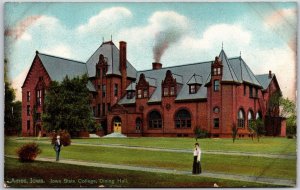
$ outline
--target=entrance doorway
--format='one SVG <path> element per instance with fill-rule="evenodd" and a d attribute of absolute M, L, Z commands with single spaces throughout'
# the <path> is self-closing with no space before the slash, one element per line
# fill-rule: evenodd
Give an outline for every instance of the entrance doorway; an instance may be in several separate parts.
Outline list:
<path fill-rule="evenodd" d="M 121 125 L 122 127 L 121 122 L 121 118 L 117 116 L 117 117 L 114 118 L 113 121 L 114 132 L 117 133 L 121 133 Z"/>

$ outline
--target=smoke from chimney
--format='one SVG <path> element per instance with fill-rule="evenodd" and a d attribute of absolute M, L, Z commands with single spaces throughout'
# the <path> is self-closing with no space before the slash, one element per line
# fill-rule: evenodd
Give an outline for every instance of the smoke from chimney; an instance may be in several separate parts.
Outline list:
<path fill-rule="evenodd" d="M 181 39 L 185 31 L 177 27 L 170 27 L 166 29 L 157 33 L 155 36 L 155 43 L 153 49 L 153 57 L 155 62 L 160 62 L 161 58 L 164 53 L 171 45 L 175 43 Z"/>
<path fill-rule="evenodd" d="M 5 36 L 9 36 L 13 38 L 14 40 L 18 40 L 24 33 L 27 29 L 29 27 L 37 21 L 37 20 L 42 17 L 39 15 L 35 15 L 33 16 L 29 16 L 24 19 L 21 21 L 15 26 L 14 27 L 5 29 L 4 34 Z"/>

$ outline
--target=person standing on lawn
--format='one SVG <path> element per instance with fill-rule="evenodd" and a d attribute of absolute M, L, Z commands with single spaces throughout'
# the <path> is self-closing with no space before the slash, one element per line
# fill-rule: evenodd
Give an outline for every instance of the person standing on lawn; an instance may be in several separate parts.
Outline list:
<path fill-rule="evenodd" d="M 60 140 L 60 136 L 58 135 L 56 138 L 55 144 L 54 145 L 54 149 L 56 152 L 56 161 L 59 161 L 59 156 L 61 148 L 62 145 Z"/>
<path fill-rule="evenodd" d="M 201 150 L 199 144 L 200 143 L 195 143 L 195 146 L 193 154 L 194 158 L 193 156 L 194 160 L 193 158 L 193 168 L 192 173 L 195 174 L 200 174 L 202 172 L 201 169 L 201 165 L 200 161 L 201 157 Z"/>

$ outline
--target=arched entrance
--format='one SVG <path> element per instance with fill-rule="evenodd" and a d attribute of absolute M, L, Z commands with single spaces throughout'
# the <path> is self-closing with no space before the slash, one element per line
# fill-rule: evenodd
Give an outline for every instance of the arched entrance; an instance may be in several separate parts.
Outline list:
<path fill-rule="evenodd" d="M 113 118 L 113 123 L 112 121 L 113 127 L 113 131 L 116 133 L 121 133 L 121 125 L 122 127 L 121 122 L 121 118 L 118 116 L 117 116 Z"/>

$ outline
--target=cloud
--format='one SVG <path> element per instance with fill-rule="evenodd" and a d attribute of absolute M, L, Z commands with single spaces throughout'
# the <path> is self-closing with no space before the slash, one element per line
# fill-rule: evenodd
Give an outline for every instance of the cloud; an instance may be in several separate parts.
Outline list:
<path fill-rule="evenodd" d="M 72 50 L 70 46 L 66 44 L 59 44 L 59 45 L 52 47 L 47 48 L 49 49 L 42 49 L 41 52 L 48 54 L 62 57 L 67 58 L 72 58 Z"/>
<path fill-rule="evenodd" d="M 26 67 L 17 77 L 12 80 L 12 86 L 16 91 L 15 90 L 16 94 L 16 100 L 22 101 L 22 93 L 21 88 L 23 84 L 28 72 L 30 68 L 31 67 Z"/>
<path fill-rule="evenodd" d="M 114 7 L 100 11 L 98 15 L 92 17 L 87 21 L 89 22 L 82 25 L 77 28 L 77 32 L 79 32 L 79 34 L 94 33 L 100 34 L 100 31 L 111 30 L 113 26 L 118 26 L 118 22 L 119 23 L 131 17 L 132 17 L 132 13 L 127 9 L 123 7 Z"/>

